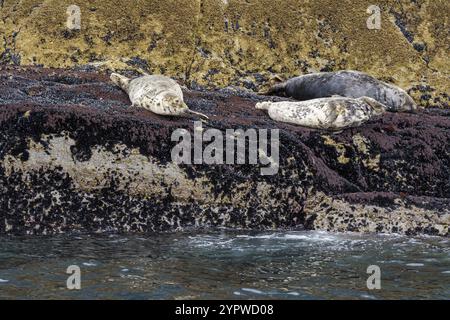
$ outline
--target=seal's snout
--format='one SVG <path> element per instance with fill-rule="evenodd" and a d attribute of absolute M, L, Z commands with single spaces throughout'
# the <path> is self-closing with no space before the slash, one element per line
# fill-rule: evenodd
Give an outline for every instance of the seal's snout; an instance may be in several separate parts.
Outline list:
<path fill-rule="evenodd" d="M 403 106 L 403 110 L 407 112 L 415 113 L 417 112 L 419 108 L 417 104 L 416 104 L 414 100 L 411 96 L 407 95 L 406 100 Z"/>

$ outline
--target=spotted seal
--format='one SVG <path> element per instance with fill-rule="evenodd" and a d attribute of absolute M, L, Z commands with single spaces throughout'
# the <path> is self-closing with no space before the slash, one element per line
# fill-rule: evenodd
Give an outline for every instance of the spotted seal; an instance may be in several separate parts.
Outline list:
<path fill-rule="evenodd" d="M 270 117 L 274 120 L 316 129 L 322 129 L 334 131 L 352 127 L 356 127 L 386 112 L 386 106 L 369 97 L 354 98 L 336 97 L 322 98 L 303 101 L 264 102 L 256 103 L 256 109 L 267 110 Z"/>
<path fill-rule="evenodd" d="M 314 73 L 292 78 L 285 82 L 274 85 L 264 94 L 271 95 L 284 95 L 300 101 L 328 97 L 335 95 L 352 98 L 369 97 L 376 100 L 386 106 L 390 112 L 415 112 L 418 108 L 413 99 L 402 89 L 394 85 L 383 82 L 365 73 L 357 71 L 347 70 L 346 71 Z"/>
<path fill-rule="evenodd" d="M 132 80 L 126 77 L 116 73 L 112 73 L 110 77 L 111 81 L 122 89 L 128 94 L 133 106 L 146 109 L 156 114 L 167 116 L 182 116 L 190 113 L 191 114 L 197 115 L 203 118 L 208 119 L 207 115 L 190 110 L 183 100 L 183 94 L 180 86 L 172 79 L 168 77 L 160 75 L 145 75 Z"/>

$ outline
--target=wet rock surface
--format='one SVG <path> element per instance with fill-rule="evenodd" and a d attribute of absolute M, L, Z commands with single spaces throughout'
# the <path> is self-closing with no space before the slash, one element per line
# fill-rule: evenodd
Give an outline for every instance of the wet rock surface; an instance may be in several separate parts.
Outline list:
<path fill-rule="evenodd" d="M 207 114 L 210 120 L 203 129 L 280 129 L 280 154 L 278 175 L 266 176 L 260 174 L 261 165 L 177 165 L 171 162 L 171 150 L 177 143 L 170 140 L 173 130 L 184 128 L 193 134 L 193 118 L 161 117 L 144 110 L 131 108 L 127 95 L 110 82 L 107 74 L 95 72 L 10 66 L 1 68 L 0 76 L 0 233 L 49 234 L 69 231 L 112 232 L 138 232 L 176 230 L 191 228 L 226 227 L 259 229 L 304 228 L 336 231 L 420 233 L 449 236 L 450 213 L 450 111 L 430 109 L 416 114 L 390 113 L 359 128 L 349 129 L 337 134 L 273 122 L 264 112 L 253 108 L 256 102 L 268 99 L 279 100 L 283 98 L 269 98 L 231 87 L 213 91 L 185 89 L 185 101 L 191 109 Z"/>

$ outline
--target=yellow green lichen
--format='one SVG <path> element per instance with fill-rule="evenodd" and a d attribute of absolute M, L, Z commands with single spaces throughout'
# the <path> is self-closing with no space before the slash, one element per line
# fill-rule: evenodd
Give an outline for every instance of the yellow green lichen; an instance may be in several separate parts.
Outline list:
<path fill-rule="evenodd" d="M 367 168 L 371 170 L 378 171 L 381 157 L 380 153 L 374 156 L 373 156 L 371 152 L 369 152 L 370 150 L 370 141 L 365 137 L 358 133 L 359 134 L 354 135 L 353 138 L 353 144 L 359 152 L 363 159 L 362 160 L 363 165 Z"/>
<path fill-rule="evenodd" d="M 22 65 L 38 64 L 50 67 L 72 67 L 91 63 L 98 64 L 106 69 L 131 69 L 129 60 L 137 57 L 145 62 L 146 72 L 163 73 L 186 81 L 212 87 L 240 84 L 247 80 L 268 79 L 275 74 L 287 78 L 301 74 L 326 70 L 353 69 L 364 71 L 408 89 L 416 100 L 420 100 L 423 93 L 417 86 L 429 86 L 426 92 L 434 99 L 439 97 L 438 106 L 449 102 L 445 94 L 450 86 L 448 55 L 449 40 L 448 21 L 448 2 L 444 0 L 393 1 L 385 0 L 377 2 L 381 9 L 382 25 L 380 30 L 370 30 L 365 26 L 369 15 L 366 10 L 373 2 L 366 0 L 353 1 L 343 0 L 337 6 L 335 0 L 284 0 L 282 4 L 268 0 L 230 1 L 214 0 L 140 0 L 129 2 L 114 0 L 95 1 L 89 0 L 4 0 L 0 14 L 0 31 L 4 38 L 4 45 L 0 52 L 9 50 L 3 59 L 16 64 L 19 58 Z M 74 3 L 81 8 L 81 31 L 69 31 L 66 26 L 66 8 Z M 424 50 L 416 50 L 423 45 Z"/>
<path fill-rule="evenodd" d="M 324 140 L 324 144 L 326 145 L 335 147 L 336 151 L 338 155 L 337 159 L 340 164 L 347 164 L 350 162 L 350 158 L 346 157 L 346 147 L 343 143 L 339 143 L 333 140 L 330 136 L 325 135 L 321 135 Z"/>

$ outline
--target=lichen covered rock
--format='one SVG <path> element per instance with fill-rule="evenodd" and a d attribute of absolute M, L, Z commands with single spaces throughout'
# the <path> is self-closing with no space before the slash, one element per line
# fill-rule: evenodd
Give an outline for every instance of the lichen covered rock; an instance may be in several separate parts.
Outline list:
<path fill-rule="evenodd" d="M 67 25 L 67 9 L 74 2 L 67 0 L 5 0 L 0 2 L 0 33 L 3 37 L 3 46 L 0 50 L 0 63 L 19 65 L 42 65 L 48 67 L 75 67 L 93 65 L 115 70 L 137 68 L 153 73 L 162 73 L 182 80 L 192 86 L 200 85 L 212 88 L 236 85 L 253 90 L 265 85 L 274 74 L 286 78 L 312 72 L 351 69 L 363 71 L 404 88 L 424 107 L 449 108 L 448 90 L 450 86 L 448 52 L 450 38 L 448 24 L 449 1 L 443 0 L 385 0 L 374 2 L 365 0 L 353 1 L 316 0 L 312 1 L 296 0 L 271 1 L 267 0 L 236 1 L 212 0 L 140 0 L 122 3 L 112 0 L 101 1 L 77 0 L 81 15 L 80 30 L 68 30 Z M 366 22 L 371 14 L 366 11 L 376 3 L 381 11 L 381 29 L 368 29 Z"/>

